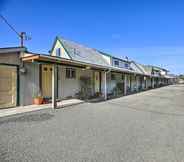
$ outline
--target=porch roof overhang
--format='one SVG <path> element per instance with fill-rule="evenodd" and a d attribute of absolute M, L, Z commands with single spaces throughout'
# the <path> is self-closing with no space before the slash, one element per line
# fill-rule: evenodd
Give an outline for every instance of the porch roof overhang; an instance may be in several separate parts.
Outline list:
<path fill-rule="evenodd" d="M 176 77 L 167 75 L 164 77 L 167 79 L 176 79 Z"/>
<path fill-rule="evenodd" d="M 113 71 L 111 72 L 116 72 L 130 74 L 146 76 L 152 77 L 149 75 L 145 75 L 147 74 L 140 73 L 127 69 L 121 68 L 110 66 L 98 65 L 94 63 L 94 64 L 89 63 L 85 62 L 78 61 L 70 59 L 63 58 L 55 56 L 51 56 L 42 54 L 26 53 L 22 58 L 22 61 L 25 62 L 34 62 L 41 63 L 46 64 L 44 63 L 52 64 L 65 65 L 70 66 L 74 66 L 83 68 L 90 67 L 90 69 L 101 70 L 105 71 L 108 70 Z"/>
<path fill-rule="evenodd" d="M 87 66 L 89 66 L 89 67 L 103 70 L 107 69 L 107 67 L 99 65 L 86 63 L 82 62 L 69 59 L 57 57 L 58 56 L 51 56 L 39 54 L 26 54 L 26 55 L 22 57 L 22 61 L 25 62 L 35 62 L 42 63 L 55 64 L 66 65 L 70 65 L 77 66 L 83 68 Z"/>
<path fill-rule="evenodd" d="M 171 77 L 167 75 L 151 75 L 151 77 L 156 78 L 167 79 L 171 79 Z"/>

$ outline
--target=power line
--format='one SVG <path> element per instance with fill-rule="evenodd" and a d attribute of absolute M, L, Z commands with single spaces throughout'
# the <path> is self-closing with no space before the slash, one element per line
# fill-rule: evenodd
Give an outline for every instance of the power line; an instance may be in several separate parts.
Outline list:
<path fill-rule="evenodd" d="M 5 17 L 0 14 L 0 16 L 5 23 L 16 33 L 19 37 L 21 37 L 19 33 L 20 32 L 17 32 L 15 28 L 9 23 Z"/>
<path fill-rule="evenodd" d="M 10 29 L 16 33 L 16 36 L 17 34 L 20 39 L 20 42 L 22 48 L 24 45 L 24 40 L 29 40 L 32 38 L 28 36 L 27 36 L 25 32 L 21 32 L 19 33 L 8 21 L 5 17 L 0 14 L 0 18 L 8 25 Z"/>

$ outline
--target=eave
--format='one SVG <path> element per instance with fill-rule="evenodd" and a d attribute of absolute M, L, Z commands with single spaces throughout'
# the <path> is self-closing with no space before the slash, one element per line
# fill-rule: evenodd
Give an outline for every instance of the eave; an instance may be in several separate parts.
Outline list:
<path fill-rule="evenodd" d="M 75 66 L 83 68 L 90 67 L 90 69 L 103 70 L 103 71 L 110 70 L 113 72 L 116 72 L 130 74 L 146 76 L 150 77 L 150 75 L 146 75 L 142 73 L 140 73 L 126 69 L 111 66 L 107 66 L 101 65 L 93 64 L 85 62 L 78 61 L 64 58 L 59 57 L 55 56 L 51 56 L 38 54 L 27 53 L 23 58 L 22 56 L 22 61 L 24 62 L 37 63 L 41 63 L 56 64 L 60 65 Z"/>

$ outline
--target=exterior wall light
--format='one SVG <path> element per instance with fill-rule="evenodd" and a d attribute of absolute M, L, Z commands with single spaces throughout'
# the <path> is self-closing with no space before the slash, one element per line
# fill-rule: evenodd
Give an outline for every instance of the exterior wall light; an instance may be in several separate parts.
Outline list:
<path fill-rule="evenodd" d="M 87 66 L 86 67 L 87 70 L 91 69 L 91 67 Z"/>

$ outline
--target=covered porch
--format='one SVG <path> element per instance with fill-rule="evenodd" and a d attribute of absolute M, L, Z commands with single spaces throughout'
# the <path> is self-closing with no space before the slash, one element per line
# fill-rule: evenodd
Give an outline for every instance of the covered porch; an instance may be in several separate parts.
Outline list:
<path fill-rule="evenodd" d="M 73 98 L 77 98 L 85 100 L 88 99 L 95 97 L 100 97 L 101 95 L 102 89 L 101 84 L 102 76 L 102 72 L 99 70 L 95 70 L 88 67 L 83 68 L 74 66 L 72 65 L 68 66 L 64 65 L 58 65 L 60 64 L 56 65 L 56 76 L 57 84 L 56 82 L 57 99 L 60 100 Z M 49 64 L 40 64 L 40 90 L 44 98 L 51 99 L 52 97 L 52 77 L 53 65 Z"/>
<path fill-rule="evenodd" d="M 36 81 L 34 81 L 40 84 L 38 85 L 33 92 L 39 93 L 44 99 L 45 103 L 48 103 L 52 102 L 52 107 L 55 108 L 60 105 L 58 103 L 63 100 L 70 99 L 81 99 L 83 100 L 100 97 L 107 100 L 107 77 L 106 72 L 108 71 L 108 67 L 93 65 L 81 62 L 60 58 L 54 56 L 50 56 L 34 54 L 28 54 L 21 58 L 25 65 L 26 64 L 32 65 L 36 65 L 36 71 L 38 70 L 39 76 L 34 77 Z M 34 83 L 30 83 L 34 86 Z"/>
<path fill-rule="evenodd" d="M 31 54 L 26 54 L 22 57 L 22 61 L 30 66 L 34 65 L 37 68 L 33 70 L 33 74 L 37 71 L 37 75 L 33 77 L 37 85 L 36 87 L 32 81 L 30 84 L 36 93 L 40 93 L 46 101 L 45 103 L 49 103 L 52 102 L 52 107 L 55 108 L 57 107 L 57 102 L 67 99 L 71 99 L 75 98 L 85 100 L 100 98 L 104 100 L 129 94 L 137 92 L 141 90 L 145 90 L 148 88 L 147 81 L 147 76 L 135 72 L 127 69 L 118 68 L 110 66 L 98 65 L 79 61 L 57 57 L 58 56 L 51 56 L 29 53 Z"/>

